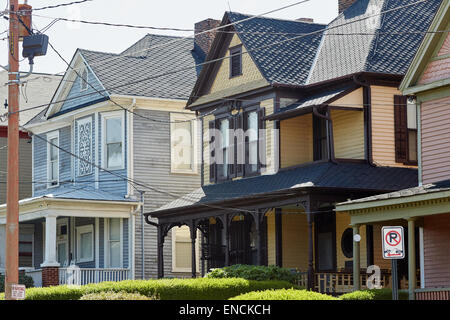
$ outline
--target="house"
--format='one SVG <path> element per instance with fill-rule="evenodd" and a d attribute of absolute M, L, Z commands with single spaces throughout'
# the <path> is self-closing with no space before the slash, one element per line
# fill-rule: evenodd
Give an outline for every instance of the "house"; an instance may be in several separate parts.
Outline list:
<path fill-rule="evenodd" d="M 41 73 L 34 73 L 28 78 L 22 80 L 23 82 L 20 88 L 20 105 L 19 124 L 22 126 L 35 116 L 41 109 L 32 107 L 48 104 L 51 99 L 53 94 L 61 79 L 61 76 Z M 26 131 L 20 131 L 19 136 L 19 162 L 20 171 L 19 176 L 20 181 L 19 188 L 19 198 L 24 199 L 32 196 L 32 182 L 32 148 L 31 139 Z M 0 204 L 6 203 L 7 157 L 7 145 L 8 125 L 7 118 L 3 119 L 0 118 Z M 7 102 L 8 94 L 8 87 L 6 84 L 8 81 L 8 72 L 3 70 L 0 74 L 0 98 L 3 104 Z M 0 273 L 5 267 L 5 226 L 0 224 Z M 23 252 L 19 257 L 20 265 L 25 266 L 29 264 L 29 252 Z M 27 246 L 28 237 L 25 231 L 21 229 L 20 239 L 22 246 Z M 0 113 L 1 116 L 8 111 L 2 107 Z"/>
<path fill-rule="evenodd" d="M 215 39 L 206 60 L 211 62 L 203 67 L 188 102 L 187 109 L 197 112 L 202 122 L 202 186 L 190 194 L 145 215 L 149 219 L 158 218 L 159 227 L 159 278 L 164 276 L 164 240 L 172 228 L 182 225 L 190 226 L 192 244 L 197 238 L 199 229 L 204 240 L 201 255 L 205 269 L 236 264 L 276 265 L 300 270 L 303 276 L 301 283 L 309 288 L 324 292 L 344 292 L 352 289 L 351 271 L 382 263 L 378 228 L 360 227 L 361 242 L 360 259 L 353 260 L 353 232 L 348 214 L 335 214 L 335 203 L 410 187 L 417 185 L 417 157 L 414 146 L 396 143 L 396 131 L 411 129 L 411 139 L 415 138 L 413 129 L 395 121 L 394 105 L 406 103 L 398 87 L 441 2 L 429 0 L 425 3 L 359 0 L 339 2 L 344 10 L 329 25 L 252 16 L 231 12 L 225 13 L 221 25 L 226 27 Z M 191 245 L 192 277 L 196 277 L 198 248 Z M 383 284 L 389 285 L 390 266 L 383 269 Z"/>
<path fill-rule="evenodd" d="M 26 128 L 32 135 L 33 184 L 31 197 L 21 200 L 19 218 L 21 228 L 27 228 L 32 238 L 31 275 L 44 286 L 72 283 L 83 284 L 94 282 L 152 277 L 156 275 L 156 228 L 143 222 L 141 210 L 153 210 L 199 187 L 200 183 L 200 170 L 196 162 L 199 157 L 199 129 L 193 112 L 184 108 L 197 77 L 198 66 L 203 60 L 212 35 L 201 31 L 210 29 L 215 20 L 208 19 L 197 25 L 197 38 L 188 38 L 148 34 L 120 54 L 77 49 L 49 105 L 26 124 Z M 168 268 L 167 273 L 183 274 L 183 230 L 174 235 L 174 250 L 167 248 L 168 260 L 174 260 L 174 266 Z M 0 224 L 5 224 L 6 205 L 0 207 Z"/>
<path fill-rule="evenodd" d="M 406 259 L 408 271 L 410 299 L 428 299 L 450 300 L 450 258 L 448 254 L 448 243 L 450 239 L 450 170 L 448 163 L 450 128 L 448 118 L 448 107 L 450 103 L 450 38 L 448 34 L 450 17 L 450 3 L 444 0 L 422 43 L 418 48 L 416 55 L 400 87 L 404 95 L 410 97 L 408 107 L 415 110 L 417 114 L 418 153 L 419 173 L 418 186 L 372 197 L 345 202 L 338 205 L 336 211 L 350 215 L 352 224 L 357 227 L 371 225 L 388 226 L 399 225 L 405 227 L 407 236 L 406 247 Z M 416 276 L 421 287 L 416 288 Z"/>

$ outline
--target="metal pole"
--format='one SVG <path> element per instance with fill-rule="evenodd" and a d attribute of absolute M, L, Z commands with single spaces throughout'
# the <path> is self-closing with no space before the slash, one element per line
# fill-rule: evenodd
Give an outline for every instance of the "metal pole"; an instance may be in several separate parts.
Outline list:
<path fill-rule="evenodd" d="M 18 269 L 19 265 L 18 260 L 19 224 L 19 204 L 18 206 L 19 195 L 19 115 L 17 111 L 19 110 L 19 85 L 18 81 L 19 63 L 18 57 L 19 45 L 19 27 L 18 18 L 15 13 L 18 9 L 18 0 L 10 0 L 10 20 L 9 33 L 10 31 L 8 46 L 9 74 L 8 96 L 9 104 L 8 129 L 8 138 L 7 193 L 7 210 L 6 233 L 6 258 L 5 281 L 5 298 L 12 301 L 11 292 L 12 286 L 18 283 Z"/>
<path fill-rule="evenodd" d="M 398 276 L 397 263 L 397 259 L 392 259 L 392 300 L 398 300 Z"/>

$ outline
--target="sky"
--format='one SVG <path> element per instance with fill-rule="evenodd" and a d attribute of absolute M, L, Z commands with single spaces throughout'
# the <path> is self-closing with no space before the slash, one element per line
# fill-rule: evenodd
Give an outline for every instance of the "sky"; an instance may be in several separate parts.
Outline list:
<path fill-rule="evenodd" d="M 92 1 L 65 7 L 35 11 L 33 18 L 33 28 L 41 30 L 58 17 L 77 20 L 98 21 L 111 23 L 186 29 L 194 29 L 194 23 L 210 18 L 221 20 L 225 11 L 231 11 L 249 14 L 257 15 L 295 3 L 300 1 L 292 0 L 166 0 L 161 1 L 151 0 L 92 0 Z M 115 53 L 119 53 L 130 46 L 148 33 L 163 34 L 185 36 L 193 35 L 193 32 L 161 31 L 84 24 L 58 21 L 44 33 L 49 36 L 49 40 L 68 62 L 78 48 Z M 310 0 L 304 3 L 268 15 L 266 16 L 285 19 L 312 18 L 318 23 L 328 23 L 338 15 L 338 0 Z M 44 73 L 63 73 L 68 66 L 49 47 L 46 56 L 35 58 L 34 71 Z M 70 2 L 74 0 L 28 0 L 28 4 L 36 8 Z M 7 41 L 0 41 L 0 65 L 7 65 Z M 0 32 L 8 29 L 8 21 L 1 19 L 0 26 Z M 22 72 L 28 70 L 27 59 L 20 63 Z M 0 8 L 7 8 L 7 0 L 0 0 Z"/>

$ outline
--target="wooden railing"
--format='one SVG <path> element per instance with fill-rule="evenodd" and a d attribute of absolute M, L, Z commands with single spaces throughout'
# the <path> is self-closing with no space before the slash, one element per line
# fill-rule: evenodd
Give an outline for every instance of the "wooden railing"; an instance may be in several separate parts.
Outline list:
<path fill-rule="evenodd" d="M 415 292 L 415 299 L 418 300 L 450 300 L 450 288 L 430 288 L 428 289 L 417 289 Z"/>
<path fill-rule="evenodd" d="M 128 280 L 130 277 L 129 269 L 119 268 L 113 268 L 109 269 L 101 268 L 70 268 L 59 268 L 59 284 L 78 285 L 85 285 L 91 283 L 96 283 L 108 281 L 119 281 Z"/>

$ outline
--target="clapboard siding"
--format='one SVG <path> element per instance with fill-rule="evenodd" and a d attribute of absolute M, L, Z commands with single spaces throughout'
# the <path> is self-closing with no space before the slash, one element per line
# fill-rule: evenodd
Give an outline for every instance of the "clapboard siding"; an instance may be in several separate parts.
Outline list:
<path fill-rule="evenodd" d="M 333 133 L 335 157 L 341 159 L 365 159 L 364 123 L 364 113 L 360 111 L 336 110 L 331 110 L 331 116 L 333 123 Z"/>
<path fill-rule="evenodd" d="M 425 284 L 425 288 L 442 287 L 450 287 L 450 256 L 448 253 L 448 247 L 442 244 L 450 243 L 450 213 L 445 214 L 424 217 L 424 262 Z"/>
<path fill-rule="evenodd" d="M 281 168 L 284 168 L 313 161 L 313 134 L 312 115 L 308 114 L 302 116 L 280 121 L 280 160 Z"/>
<path fill-rule="evenodd" d="M 450 149 L 450 112 L 448 108 L 450 104 L 450 96 L 442 99 L 423 102 L 421 106 L 421 140 L 422 180 L 424 184 L 436 182 L 441 180 L 450 179 L 450 171 L 448 166 L 450 162 L 450 156 L 448 152 Z"/>
<path fill-rule="evenodd" d="M 200 175 L 171 174 L 170 137 L 170 112 L 143 110 L 137 109 L 137 113 L 147 118 L 155 119 L 157 121 L 150 121 L 135 115 L 133 119 L 133 142 L 134 148 L 133 163 L 134 179 L 149 185 L 153 188 L 162 192 L 147 189 L 145 195 L 145 212 L 150 212 L 192 191 L 200 186 Z M 155 227 L 144 223 L 145 238 L 145 278 L 157 277 L 157 231 Z M 137 218 L 135 229 L 135 258 L 136 278 L 142 277 L 141 268 L 142 257 L 141 250 L 141 219 Z M 165 239 L 164 255 L 165 275 L 170 276 L 172 267 L 171 231 Z M 201 159 L 200 148 L 198 148 L 199 152 L 198 158 Z M 176 196 L 169 196 L 167 192 Z"/>

